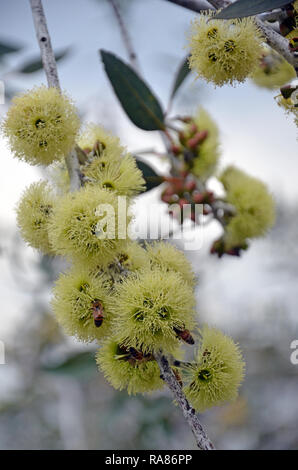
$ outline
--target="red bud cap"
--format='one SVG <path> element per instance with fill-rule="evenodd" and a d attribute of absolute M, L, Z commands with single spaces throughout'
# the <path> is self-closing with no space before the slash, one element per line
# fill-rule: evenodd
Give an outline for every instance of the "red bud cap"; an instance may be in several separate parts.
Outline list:
<path fill-rule="evenodd" d="M 184 183 L 184 178 L 178 177 L 165 177 L 164 180 L 171 184 L 174 192 L 177 193 L 181 192 L 183 191 Z"/>
<path fill-rule="evenodd" d="M 183 131 L 180 131 L 178 135 L 179 137 L 180 142 L 183 144 L 185 144 L 186 140 L 186 139 L 185 135 Z"/>
<path fill-rule="evenodd" d="M 183 198 L 181 198 L 178 203 L 181 208 L 185 205 L 190 203 L 189 202 L 187 199 Z"/>
<path fill-rule="evenodd" d="M 180 119 L 182 122 L 189 123 L 192 121 L 192 117 L 190 116 L 183 116 L 185 117 L 181 117 Z"/>
<path fill-rule="evenodd" d="M 194 134 L 198 132 L 198 128 L 196 124 L 194 122 L 190 124 L 189 129 L 191 134 Z"/>
<path fill-rule="evenodd" d="M 214 202 L 215 198 L 214 199 L 214 194 L 213 192 L 208 190 L 206 193 L 206 202 L 210 204 L 212 204 Z"/>
<path fill-rule="evenodd" d="M 172 145 L 171 148 L 171 152 L 175 155 L 179 155 L 182 151 L 181 147 L 177 145 Z"/>
<path fill-rule="evenodd" d="M 187 141 L 187 147 L 191 148 L 189 149 L 194 149 L 201 143 L 205 140 L 208 134 L 208 131 L 206 130 L 198 132 L 192 138 Z"/>
<path fill-rule="evenodd" d="M 196 188 L 196 182 L 194 180 L 190 180 L 185 183 L 184 188 L 186 191 L 191 192 L 195 190 Z"/>
<path fill-rule="evenodd" d="M 194 193 L 193 191 L 192 198 L 194 203 L 201 204 L 204 200 L 204 193 L 201 193 L 197 191 L 195 191 Z"/>

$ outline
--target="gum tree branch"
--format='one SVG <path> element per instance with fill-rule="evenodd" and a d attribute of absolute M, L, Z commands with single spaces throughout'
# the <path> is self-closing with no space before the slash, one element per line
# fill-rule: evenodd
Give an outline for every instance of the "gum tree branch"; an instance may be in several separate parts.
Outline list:
<path fill-rule="evenodd" d="M 289 41 L 264 23 L 257 17 L 255 17 L 256 23 L 265 38 L 267 43 L 276 51 L 288 61 L 295 69 L 298 75 L 298 56 L 296 52 L 292 53 L 289 48 Z"/>
<path fill-rule="evenodd" d="M 48 87 L 56 87 L 61 93 L 61 89 L 59 81 L 55 56 L 52 48 L 50 35 L 47 26 L 46 18 L 41 0 L 29 0 L 31 7 L 34 25 L 38 43 L 40 48 L 41 58 L 48 84 Z M 65 158 L 70 180 L 70 190 L 73 191 L 78 190 L 81 186 L 79 162 L 76 147 L 75 147 Z"/>
<path fill-rule="evenodd" d="M 272 22 L 279 21 L 279 22 L 284 20 L 288 17 L 287 12 L 281 9 L 276 9 L 269 12 L 265 12 L 258 15 L 259 19 L 260 19 L 263 21 L 267 21 Z"/>
<path fill-rule="evenodd" d="M 183 414 L 191 429 L 194 435 L 198 448 L 202 450 L 216 450 L 213 444 L 208 437 L 204 429 L 199 420 L 198 413 L 197 415 L 195 411 L 190 405 L 184 394 L 180 385 L 176 378 L 174 373 L 170 366 L 167 358 L 161 353 L 156 353 L 155 358 L 158 364 L 161 371 L 161 378 L 165 381 L 172 393 L 177 403 L 182 410 Z"/>
<path fill-rule="evenodd" d="M 112 7 L 114 11 L 115 16 L 119 25 L 120 30 L 126 50 L 127 50 L 128 55 L 131 66 L 137 71 L 140 69 L 137 57 L 137 55 L 134 49 L 132 42 L 125 24 L 122 18 L 120 9 L 117 3 L 117 0 L 109 0 Z"/>
<path fill-rule="evenodd" d="M 292 65 L 293 65 L 298 74 L 298 57 L 297 53 L 292 53 L 289 48 L 289 44 L 288 40 L 275 31 L 269 24 L 262 21 L 262 18 L 266 19 L 267 18 L 261 15 L 255 17 L 257 25 L 262 32 L 268 44 L 288 61 Z M 192 0 L 165 0 L 167 1 L 199 13 L 202 9 Z M 217 9 L 225 7 L 229 5 L 231 1 L 223 0 L 208 0 L 211 7 Z"/>
<path fill-rule="evenodd" d="M 183 412 L 183 414 L 191 428 L 194 434 L 198 447 L 204 450 L 213 450 L 214 446 L 207 436 L 194 410 L 189 404 L 165 356 L 162 355 L 155 357 L 159 365 L 163 378 L 174 395 Z M 56 62 L 53 50 L 51 45 L 51 41 L 41 0 L 30 0 L 35 29 L 40 49 L 43 66 L 45 71 L 49 87 L 55 87 L 61 92 L 58 76 Z M 77 146 L 66 158 L 66 164 L 70 178 L 71 190 L 74 191 L 81 187 L 81 179 L 79 167 L 79 159 L 82 152 Z M 128 35 L 117 6 L 113 0 L 110 0 L 116 14 L 125 44 L 129 53 L 130 60 L 135 69 L 137 66 L 137 58 L 134 52 Z"/>

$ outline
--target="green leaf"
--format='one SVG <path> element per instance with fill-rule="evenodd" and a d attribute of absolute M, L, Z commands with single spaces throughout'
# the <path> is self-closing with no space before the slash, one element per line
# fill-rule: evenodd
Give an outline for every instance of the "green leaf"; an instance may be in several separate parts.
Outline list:
<path fill-rule="evenodd" d="M 183 60 L 183 61 L 180 65 L 176 76 L 171 95 L 171 100 L 172 100 L 185 79 L 191 71 L 188 63 L 189 55 Z"/>
<path fill-rule="evenodd" d="M 214 18 L 221 19 L 228 19 L 239 18 L 256 15 L 257 14 L 283 6 L 290 3 L 289 0 L 239 0 L 225 8 L 217 14 Z"/>
<path fill-rule="evenodd" d="M 36 58 L 25 64 L 17 71 L 18 73 L 27 74 L 36 72 L 42 69 L 43 67 L 42 62 L 40 58 Z M 58 61 L 64 58 L 68 54 L 70 49 L 66 48 L 67 49 L 64 49 L 60 52 L 55 54 L 56 61 Z"/>
<path fill-rule="evenodd" d="M 11 53 L 13 53 L 17 52 L 22 49 L 22 46 L 20 46 L 8 43 L 3 43 L 5 42 L 0 41 L 0 56 L 3 55 Z"/>
<path fill-rule="evenodd" d="M 93 353 L 89 352 L 80 352 L 67 359 L 62 363 L 52 366 L 44 366 L 43 370 L 49 373 L 64 375 L 68 375 L 80 379 L 84 379 L 93 374 L 95 374 L 97 369 Z"/>
<path fill-rule="evenodd" d="M 164 118 L 164 114 L 162 110 L 161 105 L 148 86 L 130 66 L 126 64 L 112 53 L 100 49 L 101 56 L 107 75 L 118 98 L 124 110 L 132 122 L 141 129 L 150 131 L 155 130 L 161 130 L 165 129 Z"/>
<path fill-rule="evenodd" d="M 136 158 L 136 163 L 138 167 L 142 172 L 143 174 L 143 178 L 145 179 L 146 183 L 146 191 L 148 191 L 158 186 L 164 181 L 163 177 L 157 174 L 153 168 L 143 161 Z"/>

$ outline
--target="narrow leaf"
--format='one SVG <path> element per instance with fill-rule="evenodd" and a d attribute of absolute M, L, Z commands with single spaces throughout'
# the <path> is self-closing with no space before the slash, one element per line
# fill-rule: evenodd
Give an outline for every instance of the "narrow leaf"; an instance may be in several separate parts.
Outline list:
<path fill-rule="evenodd" d="M 152 167 L 146 163 L 136 158 L 136 162 L 139 169 L 142 171 L 144 180 L 146 181 L 146 191 L 148 191 L 160 185 L 164 180 L 163 176 L 158 175 Z"/>
<path fill-rule="evenodd" d="M 50 373 L 58 374 L 67 376 L 66 375 L 78 378 L 84 378 L 93 374 L 96 373 L 96 367 L 94 359 L 93 354 L 89 352 L 80 352 L 67 359 L 62 363 L 55 365 L 49 365 L 43 366 L 43 370 Z"/>
<path fill-rule="evenodd" d="M 280 7 L 290 3 L 289 0 L 238 0 L 222 10 L 218 14 L 214 16 L 214 18 L 221 19 L 229 19 L 238 18 L 256 15 L 260 13 Z"/>
<path fill-rule="evenodd" d="M 173 99 L 176 93 L 190 72 L 191 71 L 188 62 L 189 56 L 187 56 L 180 65 L 176 76 L 171 95 L 171 100 Z"/>
<path fill-rule="evenodd" d="M 17 52 L 23 48 L 20 46 L 8 43 L 3 43 L 5 42 L 0 41 L 0 56 L 3 55 L 11 53 L 13 53 Z"/>
<path fill-rule="evenodd" d="M 18 73 L 20 73 L 27 74 L 36 72 L 42 69 L 43 67 L 42 62 L 40 58 L 36 58 L 24 64 L 18 71 Z M 67 48 L 60 52 L 55 54 L 56 61 L 58 61 L 64 58 L 69 52 L 69 48 Z"/>
<path fill-rule="evenodd" d="M 132 122 L 138 127 L 144 130 L 162 130 L 165 128 L 163 111 L 159 102 L 148 86 L 131 67 L 113 54 L 107 51 L 101 50 L 101 56 L 107 75 L 118 98 L 124 110 Z"/>

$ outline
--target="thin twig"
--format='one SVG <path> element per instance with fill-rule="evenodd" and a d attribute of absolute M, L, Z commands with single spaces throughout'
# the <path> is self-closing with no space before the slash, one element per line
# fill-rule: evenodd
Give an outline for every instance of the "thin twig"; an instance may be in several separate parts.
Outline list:
<path fill-rule="evenodd" d="M 61 92 L 55 56 L 52 48 L 50 35 L 48 29 L 45 15 L 41 0 L 30 0 L 31 9 L 37 38 L 40 49 L 43 66 L 47 78 L 48 86 L 51 87 L 55 87 Z M 70 190 L 73 191 L 78 190 L 81 186 L 80 170 L 76 147 L 75 147 L 65 158 L 70 180 Z"/>
<path fill-rule="evenodd" d="M 132 66 L 136 71 L 140 70 L 136 52 L 135 51 L 131 40 L 127 29 L 122 18 L 120 10 L 118 5 L 117 4 L 117 0 L 109 0 L 111 4 L 113 9 L 120 28 L 120 30 L 123 40 L 125 46 L 127 51 L 130 63 Z"/>
<path fill-rule="evenodd" d="M 42 64 L 47 78 L 48 86 L 51 87 L 57 87 L 60 91 L 60 85 L 57 70 L 56 62 L 54 54 L 52 47 L 51 40 L 48 30 L 45 16 L 44 11 L 41 0 L 30 0 L 30 1 L 35 29 L 38 42 L 40 48 Z"/>
<path fill-rule="evenodd" d="M 288 61 L 295 69 L 298 75 L 298 56 L 296 52 L 292 53 L 289 48 L 289 41 L 264 23 L 257 16 L 255 19 L 257 25 L 261 31 L 266 40 L 268 44 Z"/>
<path fill-rule="evenodd" d="M 168 386 L 172 393 L 177 403 L 182 410 L 183 414 L 191 429 L 194 435 L 198 448 L 202 450 L 216 450 L 213 444 L 208 437 L 203 427 L 200 422 L 198 415 L 195 411 L 190 405 L 184 394 L 180 385 L 176 378 L 174 373 L 169 364 L 169 362 L 165 356 L 161 353 L 156 353 L 155 358 L 158 364 L 161 371 L 161 376 Z"/>
<path fill-rule="evenodd" d="M 228 0 L 208 0 L 208 1 L 214 8 L 218 10 L 219 9 L 227 7 L 231 2 Z"/>
<path fill-rule="evenodd" d="M 123 40 L 124 45 L 127 51 L 130 61 L 131 65 L 137 73 L 141 76 L 140 70 L 138 62 L 137 55 L 135 51 L 126 27 L 122 19 L 120 11 L 116 4 L 116 0 L 110 0 L 111 4 L 114 9 L 115 14 L 119 24 L 120 30 Z M 171 161 L 173 169 L 174 171 L 174 167 L 175 157 L 171 151 L 171 146 L 164 132 L 161 130 L 160 135 L 162 140 L 167 150 L 168 155 Z M 198 3 L 194 0 L 193 0 L 196 4 Z M 204 2 L 205 4 L 208 2 Z"/>
<path fill-rule="evenodd" d="M 258 18 L 262 20 L 263 21 L 267 21 L 271 22 L 272 21 L 276 21 L 280 22 L 284 20 L 288 17 L 288 15 L 286 11 L 281 9 L 276 9 L 269 12 L 265 12 L 258 15 Z"/>

